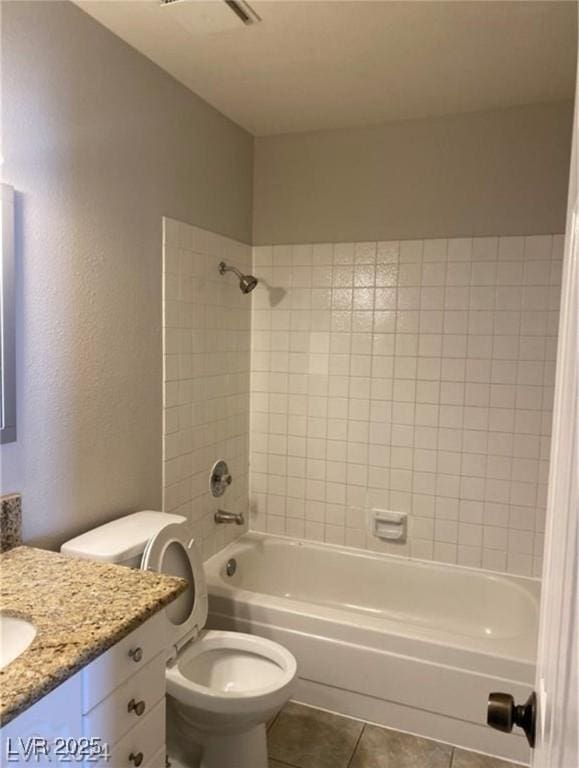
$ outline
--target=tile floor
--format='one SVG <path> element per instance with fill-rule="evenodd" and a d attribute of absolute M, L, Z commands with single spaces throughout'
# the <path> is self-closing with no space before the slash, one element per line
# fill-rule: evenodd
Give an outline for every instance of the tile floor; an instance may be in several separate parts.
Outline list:
<path fill-rule="evenodd" d="M 513 764 L 421 738 L 390 730 L 290 702 L 279 714 L 270 725 L 268 733 L 269 768 L 514 768 Z"/>

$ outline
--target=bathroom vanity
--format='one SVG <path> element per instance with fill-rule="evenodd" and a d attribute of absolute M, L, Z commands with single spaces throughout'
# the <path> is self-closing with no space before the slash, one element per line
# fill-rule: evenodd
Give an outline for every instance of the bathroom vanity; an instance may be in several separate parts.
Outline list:
<path fill-rule="evenodd" d="M 165 631 L 160 611 L 183 591 L 186 584 L 180 579 L 107 564 L 83 561 L 21 546 L 0 557 L 1 574 L 0 617 L 18 616 L 37 630 L 29 646 L 0 670 L 0 722 L 1 762 L 2 766 L 66 763 L 83 766 L 112 765 L 116 768 L 165 768 Z"/>

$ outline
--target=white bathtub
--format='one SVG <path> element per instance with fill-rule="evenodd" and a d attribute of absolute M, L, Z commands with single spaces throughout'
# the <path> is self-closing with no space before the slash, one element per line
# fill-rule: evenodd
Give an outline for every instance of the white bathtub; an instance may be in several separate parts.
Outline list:
<path fill-rule="evenodd" d="M 421 735 L 522 762 L 528 761 L 528 751 L 523 736 L 498 734 L 485 726 L 487 695 L 492 690 L 505 690 L 523 702 L 533 686 L 538 615 L 539 585 L 538 581 L 449 566 L 413 561 L 345 548 L 251 533 L 228 546 L 205 564 L 210 598 L 210 625 L 217 628 L 236 629 L 272 638 L 288 647 L 297 658 L 300 681 L 296 698 L 300 701 Z M 238 567 L 234 575 L 227 577 L 226 564 L 233 557 Z"/>

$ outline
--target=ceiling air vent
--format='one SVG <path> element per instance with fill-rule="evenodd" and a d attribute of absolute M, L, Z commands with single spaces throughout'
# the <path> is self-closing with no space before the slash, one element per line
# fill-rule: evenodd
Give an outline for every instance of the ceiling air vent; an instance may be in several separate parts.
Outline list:
<path fill-rule="evenodd" d="M 161 6 L 168 6 L 179 7 L 182 14 L 188 13 L 187 26 L 196 27 L 201 31 L 201 27 L 206 27 L 208 31 L 224 31 L 228 27 L 234 27 L 240 20 L 244 25 L 255 24 L 261 20 L 251 6 L 243 0 L 160 0 Z M 237 21 L 232 24 L 224 20 L 223 16 L 228 14 L 231 21 L 234 17 L 230 14 L 235 14 Z"/>

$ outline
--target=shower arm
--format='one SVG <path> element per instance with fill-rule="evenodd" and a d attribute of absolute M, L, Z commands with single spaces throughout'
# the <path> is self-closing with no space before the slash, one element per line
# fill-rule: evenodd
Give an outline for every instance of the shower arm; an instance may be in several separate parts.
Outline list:
<path fill-rule="evenodd" d="M 245 276 L 236 267 L 231 265 L 227 265 L 225 261 L 221 261 L 219 265 L 219 274 L 223 275 L 227 272 L 232 272 L 237 275 L 240 280 Z"/>

